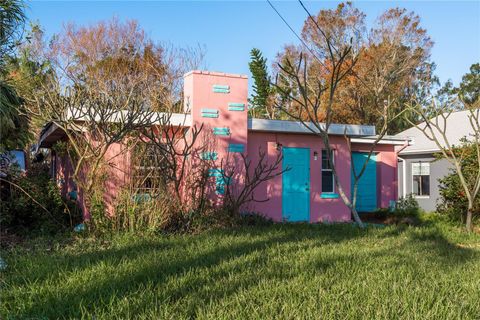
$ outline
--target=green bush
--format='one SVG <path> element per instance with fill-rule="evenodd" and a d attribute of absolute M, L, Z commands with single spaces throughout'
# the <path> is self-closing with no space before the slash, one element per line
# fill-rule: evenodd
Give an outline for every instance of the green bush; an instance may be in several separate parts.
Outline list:
<path fill-rule="evenodd" d="M 72 201 L 62 199 L 58 186 L 50 179 L 48 165 L 39 163 L 33 163 L 28 169 L 26 173 L 22 173 L 15 169 L 9 170 L 8 174 L 2 182 L 2 197 L 0 209 L 0 221 L 3 230 L 15 233 L 26 234 L 36 233 L 35 232 L 52 234 L 72 227 L 81 220 L 81 214 Z M 38 205 L 41 204 L 44 208 Z"/>
<path fill-rule="evenodd" d="M 181 205 L 177 203 L 173 197 L 169 196 L 166 192 L 162 193 L 160 192 L 153 197 L 148 194 L 139 194 L 127 189 L 122 191 L 117 199 L 117 204 L 115 210 L 115 215 L 109 218 L 111 223 L 110 226 L 112 230 L 119 231 L 140 232 L 159 231 L 164 231 L 175 232 L 184 231 L 187 225 L 188 215 L 183 212 Z"/>
<path fill-rule="evenodd" d="M 468 201 L 458 175 L 454 169 L 450 169 L 449 174 L 439 180 L 440 203 L 437 206 L 437 211 L 441 214 L 446 216 L 452 221 L 464 223 L 468 206 Z M 478 168 L 476 150 L 476 146 L 472 143 L 468 143 L 464 141 L 462 146 L 455 148 L 455 152 L 463 158 L 462 165 L 462 171 L 468 184 L 469 184 L 472 189 Z M 474 203 L 474 209 L 473 216 L 474 220 L 480 219 L 480 196 L 477 197 Z"/>
<path fill-rule="evenodd" d="M 405 197 L 403 197 L 398 200 L 395 209 L 395 214 L 405 216 L 414 216 L 419 214 L 420 210 L 419 205 L 413 194 L 409 194 Z"/>

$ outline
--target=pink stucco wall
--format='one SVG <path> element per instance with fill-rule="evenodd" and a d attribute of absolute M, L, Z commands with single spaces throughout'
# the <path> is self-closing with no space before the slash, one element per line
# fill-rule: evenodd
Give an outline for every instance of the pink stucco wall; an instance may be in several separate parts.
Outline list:
<path fill-rule="evenodd" d="M 55 170 L 53 173 L 53 177 L 60 189 L 61 193 L 64 198 L 69 198 L 69 193 L 75 190 L 77 191 L 77 203 L 85 218 L 89 218 L 88 212 L 87 212 L 83 198 L 83 194 L 82 190 L 77 187 L 73 179 L 74 169 L 67 155 L 63 155 L 61 156 L 55 153 L 52 154 L 52 159 L 55 163 Z"/>
<path fill-rule="evenodd" d="M 248 116 L 247 104 L 248 90 L 248 80 L 246 76 L 204 71 L 192 71 L 185 75 L 184 80 L 184 111 L 191 114 L 192 122 L 192 126 L 199 128 L 203 123 L 202 138 L 198 139 L 199 143 L 209 143 L 209 150 L 218 153 L 218 159 L 215 163 L 217 169 L 225 165 L 225 163 L 235 166 L 236 178 L 235 185 L 239 188 L 242 184 L 244 175 L 242 170 L 240 154 L 236 153 L 229 153 L 228 148 L 230 144 L 243 145 L 245 150 L 247 150 L 248 142 L 247 120 Z M 202 116 L 202 109 L 210 109 L 218 111 L 218 117 L 212 118 Z M 230 135 L 213 135 L 214 128 L 229 128 Z M 214 92 L 213 88 L 215 85 L 228 86 L 230 92 L 226 93 Z M 229 104 L 244 104 L 244 111 L 237 111 L 229 110 Z M 211 196 L 215 200 L 217 197 L 213 191 Z"/>
<path fill-rule="evenodd" d="M 130 174 L 129 156 L 128 152 L 124 152 L 125 145 L 116 143 L 110 147 L 105 155 L 105 161 L 109 164 L 105 167 L 107 178 L 102 187 L 103 193 L 103 199 L 107 215 L 113 215 L 118 196 L 120 191 L 127 181 Z M 70 161 L 67 156 L 60 156 L 53 154 L 56 164 L 56 168 L 55 179 L 60 188 L 62 194 L 66 199 L 69 193 L 75 189 L 76 185 L 73 179 L 74 169 Z M 77 203 L 83 213 L 84 219 L 89 219 L 90 215 L 85 204 L 82 189 L 77 187 Z M 82 171 L 88 170 L 88 165 Z"/>
<path fill-rule="evenodd" d="M 375 153 L 377 157 L 377 206 L 380 208 L 388 208 L 391 201 L 397 201 L 397 185 L 398 181 L 397 172 L 397 166 L 398 164 L 397 155 L 395 151 L 394 145 L 384 144 L 378 144 L 375 149 Z M 366 144 L 352 144 L 352 151 L 363 152 L 370 152 L 370 145 Z"/>
<path fill-rule="evenodd" d="M 280 151 L 276 150 L 276 142 L 282 144 L 282 147 L 289 147 L 310 148 L 310 222 L 319 222 L 350 221 L 350 213 L 348 209 L 340 198 L 332 199 L 321 199 L 321 151 L 323 147 L 323 143 L 318 136 L 301 134 L 284 134 L 253 132 L 249 133 L 249 141 L 248 156 L 257 161 L 259 149 L 268 150 L 269 161 L 274 161 Z M 282 221 L 282 175 L 277 177 L 263 184 L 256 190 L 258 199 L 269 199 L 265 202 L 255 203 L 250 204 L 250 210 L 264 214 L 276 221 Z M 340 184 L 344 187 L 346 194 L 350 197 L 350 157 L 344 137 L 330 137 L 331 145 L 334 150 L 336 167 Z M 317 160 L 313 159 L 315 150 L 318 154 Z"/>
<path fill-rule="evenodd" d="M 184 111 L 192 114 L 192 125 L 197 126 L 204 124 L 204 131 L 211 132 L 214 127 L 228 127 L 230 130 L 230 136 L 216 136 L 217 151 L 223 155 L 225 155 L 229 143 L 242 144 L 247 145 L 247 115 L 248 80 L 246 76 L 200 71 L 193 71 L 185 75 L 184 98 L 185 96 Z M 206 118 L 201 115 L 203 109 L 218 109 L 218 118 Z M 229 103 L 241 103 L 245 105 L 244 111 L 229 111 L 228 108 Z M 224 85 L 229 87 L 230 93 L 217 93 L 213 92 L 213 85 Z"/>
<path fill-rule="evenodd" d="M 254 162 L 258 161 L 258 153 L 260 149 L 268 152 L 269 161 L 273 162 L 281 152 L 275 148 L 278 142 L 284 147 L 310 148 L 310 222 L 341 221 L 350 221 L 350 212 L 341 199 L 321 199 L 321 151 L 323 147 L 323 143 L 319 137 L 313 135 L 268 133 L 258 132 L 249 132 L 248 155 Z M 392 200 L 397 200 L 397 178 L 397 157 L 393 145 L 378 145 L 375 150 L 377 157 L 377 207 L 382 208 L 387 208 Z M 249 210 L 262 213 L 277 221 L 282 221 L 282 176 L 278 176 L 260 186 L 256 191 L 257 199 L 269 199 L 265 202 L 249 204 Z M 351 196 L 351 160 L 349 150 L 344 137 L 333 136 L 329 139 L 334 152 L 335 164 L 340 184 L 347 195 Z M 369 145 L 361 144 L 352 144 L 352 151 L 369 152 Z M 314 158 L 314 152 L 318 153 L 317 161 Z"/>

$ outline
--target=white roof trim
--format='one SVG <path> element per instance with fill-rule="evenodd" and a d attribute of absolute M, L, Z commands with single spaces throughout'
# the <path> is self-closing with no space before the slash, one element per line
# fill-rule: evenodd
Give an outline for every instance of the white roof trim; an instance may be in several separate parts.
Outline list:
<path fill-rule="evenodd" d="M 396 139 L 383 138 L 377 143 L 380 144 L 399 145 L 405 145 L 405 142 L 409 142 L 408 141 Z M 350 141 L 353 143 L 359 143 L 370 144 L 376 140 L 376 138 L 374 137 L 369 137 L 367 138 L 352 138 Z"/>
<path fill-rule="evenodd" d="M 253 131 L 274 132 L 290 133 L 313 134 L 312 129 L 314 132 L 319 130 L 311 123 L 306 123 L 309 127 L 308 129 L 305 125 L 298 121 L 276 120 L 249 118 L 248 121 L 248 129 Z M 370 136 L 375 135 L 375 126 L 356 125 L 336 124 L 331 124 L 328 133 L 334 135 L 344 135 L 345 131 L 348 136 Z M 322 123 L 321 126 L 323 127 L 326 125 Z"/>
<path fill-rule="evenodd" d="M 411 150 L 403 151 L 398 154 L 402 155 L 417 154 L 433 153 L 440 152 L 441 152 L 441 150 L 437 148 L 435 149 L 427 149 Z"/>
<path fill-rule="evenodd" d="M 173 114 L 165 113 L 159 113 L 152 113 L 152 125 L 160 124 L 164 122 L 168 119 L 168 124 L 173 126 L 190 127 L 192 124 L 191 114 L 171 113 Z M 41 144 L 45 139 L 59 128 L 59 127 L 55 122 L 51 122 L 50 127 L 44 132 L 42 132 L 36 145 L 36 152 Z M 67 112 L 67 119 L 70 119 L 78 128 L 78 130 L 82 130 L 81 121 L 85 121 L 85 117 L 75 115 L 70 112 Z M 118 121 L 120 122 L 125 113 L 123 111 L 118 113 L 112 114 L 112 122 Z"/>
<path fill-rule="evenodd" d="M 153 124 L 161 124 L 168 120 L 168 124 L 175 126 L 191 126 L 192 122 L 190 114 L 178 113 L 152 112 L 150 114 L 150 119 L 144 119 L 146 122 L 147 120 Z M 69 121 L 90 121 L 92 120 L 86 112 L 81 109 L 68 109 L 67 111 L 65 120 Z M 111 114 L 107 114 L 109 118 L 108 121 L 113 122 L 122 122 L 129 117 L 129 110 L 122 110 L 115 112 L 111 112 Z M 95 117 L 97 121 L 100 121 L 100 115 L 93 112 L 90 115 Z"/>

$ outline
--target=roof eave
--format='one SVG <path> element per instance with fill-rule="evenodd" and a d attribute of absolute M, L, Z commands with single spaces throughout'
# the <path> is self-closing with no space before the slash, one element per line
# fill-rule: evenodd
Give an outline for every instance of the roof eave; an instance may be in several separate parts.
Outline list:
<path fill-rule="evenodd" d="M 304 124 L 298 121 L 278 120 L 248 118 L 248 130 L 252 131 L 267 132 L 295 133 L 300 134 L 315 134 L 319 129 L 313 124 L 309 123 Z M 362 137 L 365 136 L 375 136 L 375 127 L 373 126 L 338 124 L 331 124 L 328 133 L 331 135 L 342 135 Z"/>

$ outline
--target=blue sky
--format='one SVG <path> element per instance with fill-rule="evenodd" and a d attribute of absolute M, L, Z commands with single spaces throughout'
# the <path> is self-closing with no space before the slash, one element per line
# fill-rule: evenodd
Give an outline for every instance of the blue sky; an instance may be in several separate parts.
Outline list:
<path fill-rule="evenodd" d="M 61 31 L 63 24 L 67 22 L 74 22 L 81 25 L 90 24 L 116 16 L 121 19 L 136 19 L 154 40 L 171 43 L 175 45 L 184 46 L 199 44 L 206 47 L 206 65 L 209 70 L 235 73 L 248 74 L 249 52 L 253 46 L 261 49 L 270 62 L 285 44 L 299 42 L 265 1 L 217 1 L 213 2 L 201 1 L 190 2 L 184 1 L 167 2 L 157 1 L 31 1 L 26 15 L 33 21 L 39 21 L 48 35 Z M 471 64 L 480 61 L 480 1 L 359 1 L 354 4 L 367 14 L 367 22 L 371 23 L 380 13 L 391 7 L 403 7 L 416 12 L 421 18 L 421 25 L 427 29 L 435 44 L 432 50 L 432 59 L 437 65 L 437 74 L 442 82 L 452 79 L 455 85 L 459 83 L 463 74 L 467 72 Z M 306 14 L 296 1 L 282 1 L 273 3 L 295 30 L 300 33 Z M 326 1 L 306 2 L 306 6 L 313 14 L 324 8 L 334 8 L 338 2 Z"/>

